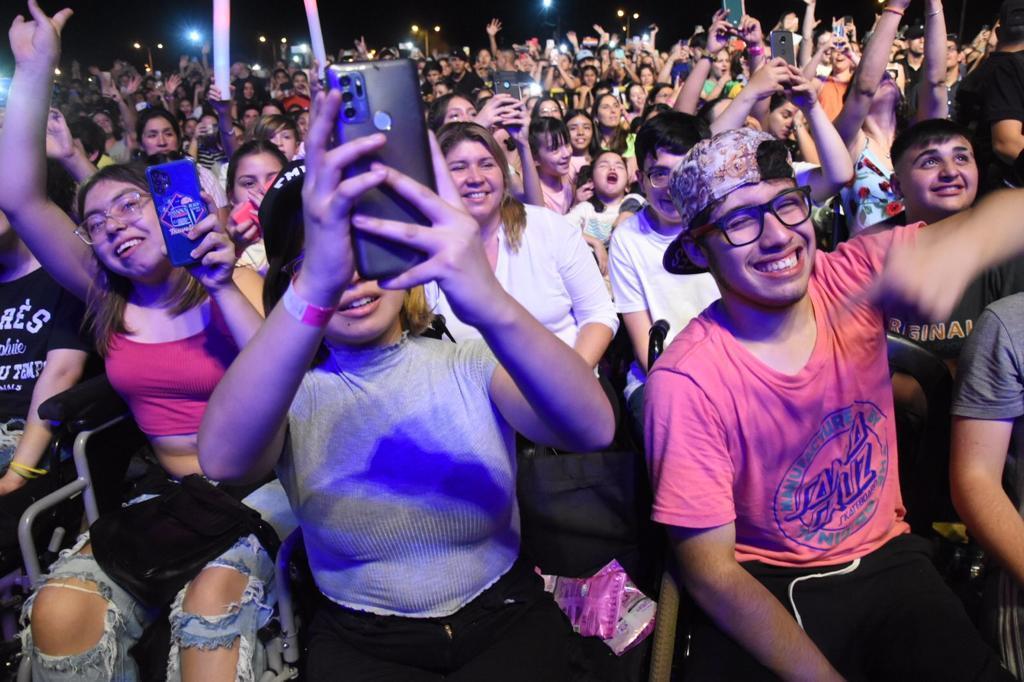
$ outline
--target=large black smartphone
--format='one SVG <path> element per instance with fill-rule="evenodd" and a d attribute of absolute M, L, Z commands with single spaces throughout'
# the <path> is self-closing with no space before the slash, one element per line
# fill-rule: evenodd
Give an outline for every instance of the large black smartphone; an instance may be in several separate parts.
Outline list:
<path fill-rule="evenodd" d="M 529 97 L 529 85 L 533 82 L 529 75 L 518 71 L 497 71 L 494 77 L 495 94 L 507 94 L 514 97 L 522 102 Z"/>
<path fill-rule="evenodd" d="M 174 266 L 192 265 L 198 261 L 190 253 L 201 240 L 190 240 L 186 235 L 191 228 L 207 216 L 208 209 L 200 194 L 201 188 L 195 163 L 188 159 L 180 160 L 151 166 L 146 169 L 146 176 L 167 249 L 168 258 Z"/>
<path fill-rule="evenodd" d="M 780 30 L 770 32 L 770 43 L 771 53 L 773 58 L 781 58 L 791 65 L 796 66 L 796 61 L 793 32 Z"/>
<path fill-rule="evenodd" d="M 436 191 L 436 184 L 415 62 L 400 59 L 369 62 L 355 62 L 332 65 L 327 71 L 328 86 L 342 92 L 342 104 L 337 121 L 336 134 L 338 144 L 379 132 L 387 135 L 387 143 L 375 154 L 362 157 L 345 169 L 345 178 L 368 172 L 371 163 L 379 162 L 396 169 Z M 425 254 L 410 247 L 353 229 L 352 236 L 357 270 L 364 279 L 386 279 L 397 275 L 425 260 Z M 383 219 L 430 225 L 430 221 L 414 206 L 387 186 L 365 192 L 355 205 L 355 212 Z"/>

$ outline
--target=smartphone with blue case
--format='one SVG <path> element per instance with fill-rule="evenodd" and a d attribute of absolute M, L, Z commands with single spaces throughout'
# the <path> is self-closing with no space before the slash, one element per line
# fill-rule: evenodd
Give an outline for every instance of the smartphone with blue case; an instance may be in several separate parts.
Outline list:
<path fill-rule="evenodd" d="M 406 59 L 334 64 L 326 72 L 329 89 L 342 91 L 342 103 L 337 120 L 336 137 L 339 144 L 379 132 L 387 136 L 386 145 L 373 154 L 364 156 L 344 169 L 345 178 L 367 172 L 374 161 L 396 169 L 436 192 L 436 185 L 418 78 L 415 63 Z M 352 231 L 353 247 L 357 270 L 364 279 L 383 279 L 396 276 L 426 259 L 425 254 L 409 247 L 356 229 Z M 429 226 L 430 222 L 417 208 L 389 187 L 381 186 L 365 192 L 356 202 L 354 212 L 379 218 Z"/>
<path fill-rule="evenodd" d="M 191 160 L 183 159 L 147 167 L 146 175 L 170 261 L 174 266 L 186 266 L 195 264 L 199 261 L 191 256 L 191 252 L 202 239 L 188 239 L 187 232 L 208 215 L 208 209 L 201 196 L 201 187 L 196 166 Z"/>

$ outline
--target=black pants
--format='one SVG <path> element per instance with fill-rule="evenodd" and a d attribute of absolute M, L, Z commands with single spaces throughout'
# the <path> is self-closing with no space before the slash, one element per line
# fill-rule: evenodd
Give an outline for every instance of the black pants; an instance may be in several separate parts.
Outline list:
<path fill-rule="evenodd" d="M 408 682 L 426 680 L 549 681 L 553 682 L 591 678 L 579 646 L 580 639 L 572 630 L 568 620 L 542 586 L 542 582 L 528 563 L 520 559 L 500 580 L 460 610 L 448 617 L 423 619 L 376 615 L 350 610 L 328 602 L 318 609 L 310 627 L 308 678 L 312 680 L 336 679 Z"/>
<path fill-rule="evenodd" d="M 795 584 L 793 598 L 805 630 L 834 667 L 849 680 L 917 680 L 961 682 L 972 680 L 1013 680 L 968 618 L 961 603 L 944 582 L 930 561 L 928 541 L 914 535 L 903 535 L 861 559 L 860 565 L 850 574 L 808 579 Z M 691 653 L 684 665 L 685 680 L 772 680 L 779 679 L 701 614 L 696 614 L 691 629 Z M 753 561 L 742 565 L 780 600 L 789 612 L 794 612 L 787 591 L 795 578 L 842 569 L 845 565 L 811 569 L 780 568 Z"/>

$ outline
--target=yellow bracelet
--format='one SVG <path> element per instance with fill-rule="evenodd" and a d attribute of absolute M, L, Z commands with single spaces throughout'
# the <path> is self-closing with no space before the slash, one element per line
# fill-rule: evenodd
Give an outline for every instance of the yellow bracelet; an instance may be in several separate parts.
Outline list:
<path fill-rule="evenodd" d="M 30 467 L 21 463 L 13 460 L 9 465 L 11 470 L 18 475 L 29 480 L 48 473 L 46 470 Z"/>

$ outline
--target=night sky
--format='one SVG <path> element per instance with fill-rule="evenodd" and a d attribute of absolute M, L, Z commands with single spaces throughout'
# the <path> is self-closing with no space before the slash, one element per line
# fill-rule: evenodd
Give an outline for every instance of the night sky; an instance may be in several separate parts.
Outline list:
<path fill-rule="evenodd" d="M 410 25 L 441 26 L 440 34 L 431 33 L 431 45 L 480 47 L 486 44 L 485 24 L 494 15 L 505 23 L 498 43 L 505 46 L 531 36 L 554 38 L 557 20 L 563 32 L 574 28 L 581 36 L 594 33 L 591 25 L 596 22 L 609 31 L 622 30 L 614 12 L 619 8 L 640 13 L 639 25 L 646 26 L 653 21 L 660 26 L 659 43 L 663 49 L 676 39 L 689 35 L 697 23 L 705 25 L 720 2 L 715 0 L 633 0 L 629 3 L 606 0 L 555 0 L 552 9 L 543 12 L 540 0 L 495 3 L 450 1 L 372 0 L 368 2 L 320 0 L 320 12 L 328 52 L 351 47 L 354 38 L 363 33 L 370 48 L 410 40 Z M 152 45 L 157 68 L 168 69 L 186 50 L 198 54 L 198 46 L 188 44 L 185 35 L 192 26 L 209 37 L 211 0 L 176 0 L 160 2 L 90 0 L 66 2 L 77 11 L 65 31 L 63 65 L 76 58 L 85 63 L 108 64 L 113 57 L 132 58 L 141 66 L 145 56 L 132 48 L 133 41 Z M 232 4 L 232 60 L 268 62 L 271 44 L 278 45 L 282 36 L 294 43 L 309 41 L 302 0 L 235 0 Z M 875 0 L 818 0 L 818 18 L 852 13 L 862 32 L 868 29 L 879 6 Z M 804 5 L 800 1 L 748 0 L 748 8 L 769 30 L 783 11 L 793 10 L 802 16 Z M 998 0 L 972 0 L 968 5 L 965 25 L 969 40 L 983 24 L 991 24 L 1000 6 Z M 1 0 L 0 20 L 6 28 L 18 11 L 28 13 L 21 0 Z M 944 3 L 949 31 L 956 31 L 960 20 L 961 0 Z M 0 52 L 0 75 L 10 74 L 12 61 L 5 36 Z M 923 3 L 917 0 L 907 12 L 907 17 L 922 17 Z M 49 13 L 65 5 L 50 0 L 40 0 Z M 257 38 L 262 32 L 269 41 L 261 46 Z M 162 51 L 155 49 L 157 42 L 165 43 Z"/>

